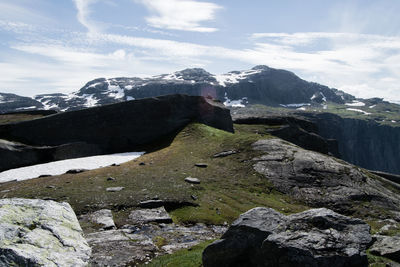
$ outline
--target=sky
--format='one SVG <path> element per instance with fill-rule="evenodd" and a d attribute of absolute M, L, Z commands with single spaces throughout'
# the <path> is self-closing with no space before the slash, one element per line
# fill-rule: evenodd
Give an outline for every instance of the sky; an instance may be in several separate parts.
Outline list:
<path fill-rule="evenodd" d="M 378 97 L 400 103 L 400 15 L 400 1 L 396 0 L 224 0 L 17 0 L 0 0 L 0 91 L 28 96 L 47 93 L 68 93 L 79 90 L 87 82 L 98 77 L 142 77 L 167 73 L 194 67 L 203 68 L 214 74 L 220 74 L 235 70 L 246 70 L 258 65 L 290 70 L 305 80 L 317 82 L 363 98 Z"/>

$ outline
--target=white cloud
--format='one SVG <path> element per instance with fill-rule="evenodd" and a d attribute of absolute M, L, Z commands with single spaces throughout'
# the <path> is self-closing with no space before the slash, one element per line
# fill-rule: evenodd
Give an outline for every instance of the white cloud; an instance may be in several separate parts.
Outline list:
<path fill-rule="evenodd" d="M 214 20 L 216 11 L 222 7 L 218 5 L 208 2 L 202 2 L 191 0 L 135 0 L 135 1 L 144 5 L 152 14 L 151 16 L 146 18 L 146 20 L 150 26 L 158 28 L 187 31 L 202 32 L 214 32 L 218 30 L 216 28 L 200 26 L 202 22 Z"/>
<path fill-rule="evenodd" d="M 100 28 L 98 23 L 90 19 L 90 17 L 91 11 L 90 6 L 98 1 L 99 0 L 73 0 L 78 12 L 77 14 L 77 18 L 80 23 L 87 28 L 90 33 L 95 33 L 100 31 Z"/>

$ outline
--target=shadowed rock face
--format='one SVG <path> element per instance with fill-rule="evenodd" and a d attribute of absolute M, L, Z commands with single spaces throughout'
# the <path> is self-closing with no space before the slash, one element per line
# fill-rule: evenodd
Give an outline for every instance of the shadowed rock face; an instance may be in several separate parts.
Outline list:
<path fill-rule="evenodd" d="M 365 250 L 372 240 L 369 231 L 369 226 L 361 220 L 344 216 L 324 208 L 311 210 L 287 216 L 281 214 L 270 208 L 254 208 L 243 214 L 232 224 L 220 240 L 216 241 L 206 248 L 203 253 L 203 263 L 204 267 L 235 266 L 312 266 L 368 266 Z"/>
<path fill-rule="evenodd" d="M 50 146 L 55 147 L 64 146 L 64 150 L 57 149 L 57 158 L 59 159 L 83 156 L 131 151 L 142 145 L 149 144 L 174 133 L 192 121 L 198 122 L 227 131 L 233 132 L 233 127 L 229 110 L 224 108 L 222 104 L 199 96 L 171 95 L 126 102 L 59 114 L 54 115 L 34 120 L 4 125 L 0 125 L 0 139 L 16 141 L 31 146 Z M 67 147 L 78 142 L 83 147 L 87 147 L 91 149 L 82 149 L 82 153 L 74 147 L 75 155 L 67 157 L 63 156 L 71 154 Z M 4 160 L 2 156 L 0 161 Z"/>
<path fill-rule="evenodd" d="M 336 115 L 327 113 L 319 114 L 301 113 L 301 115 L 308 117 L 316 123 L 319 130 L 319 134 L 325 138 L 337 139 L 339 151 L 342 159 L 368 169 L 400 174 L 400 127 L 396 127 L 380 125 L 374 121 L 346 118 L 342 118 Z"/>

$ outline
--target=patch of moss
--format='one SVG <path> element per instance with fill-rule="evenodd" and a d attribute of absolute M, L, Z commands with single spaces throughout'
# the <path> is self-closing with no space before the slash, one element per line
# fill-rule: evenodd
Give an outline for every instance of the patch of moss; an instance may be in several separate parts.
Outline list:
<path fill-rule="evenodd" d="M 207 241 L 199 244 L 191 248 L 187 249 L 180 250 L 170 255 L 166 255 L 158 257 L 148 264 L 140 266 L 163 267 L 177 267 L 175 266 L 184 267 L 193 267 L 202 266 L 202 252 L 208 245 L 212 243 L 212 241 Z"/>

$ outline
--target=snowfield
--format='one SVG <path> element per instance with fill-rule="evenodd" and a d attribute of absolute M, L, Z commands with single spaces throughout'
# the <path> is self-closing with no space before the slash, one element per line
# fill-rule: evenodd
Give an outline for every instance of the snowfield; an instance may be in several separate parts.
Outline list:
<path fill-rule="evenodd" d="M 0 172 L 0 182 L 6 182 L 15 180 L 19 181 L 26 180 L 39 177 L 41 175 L 58 175 L 63 174 L 72 169 L 83 169 L 90 170 L 98 168 L 103 167 L 109 166 L 113 164 L 120 164 L 137 158 L 144 154 L 144 152 L 129 152 L 125 153 L 121 153 L 106 155 L 102 155 L 87 157 L 78 158 L 58 161 L 13 169 L 2 172 Z"/>

